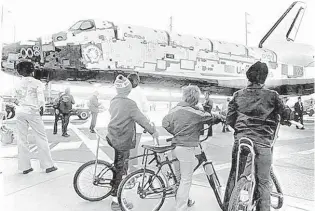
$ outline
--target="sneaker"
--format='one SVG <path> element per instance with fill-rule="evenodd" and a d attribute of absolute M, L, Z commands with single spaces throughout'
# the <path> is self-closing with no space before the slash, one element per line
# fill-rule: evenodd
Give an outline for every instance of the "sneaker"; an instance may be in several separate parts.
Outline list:
<path fill-rule="evenodd" d="M 304 126 L 302 129 L 301 127 L 301 130 L 305 130 Z"/>
<path fill-rule="evenodd" d="M 90 133 L 97 133 L 93 130 L 90 130 Z"/>
<path fill-rule="evenodd" d="M 69 137 L 70 135 L 68 134 L 64 134 L 61 136 L 65 137 Z"/>
<path fill-rule="evenodd" d="M 58 132 L 53 132 L 53 135 L 56 135 L 57 133 Z"/>
<path fill-rule="evenodd" d="M 58 168 L 54 166 L 50 168 L 48 168 L 46 169 L 46 173 L 50 173 L 57 170 Z"/>
<path fill-rule="evenodd" d="M 195 203 L 195 201 L 191 199 L 188 199 L 187 205 L 188 207 L 192 207 Z"/>
<path fill-rule="evenodd" d="M 24 173 L 22 174 L 27 174 L 33 171 L 33 168 L 31 168 L 22 172 Z"/>
<path fill-rule="evenodd" d="M 113 201 L 111 203 L 111 210 L 114 211 L 121 211 L 121 209 L 118 203 Z"/>

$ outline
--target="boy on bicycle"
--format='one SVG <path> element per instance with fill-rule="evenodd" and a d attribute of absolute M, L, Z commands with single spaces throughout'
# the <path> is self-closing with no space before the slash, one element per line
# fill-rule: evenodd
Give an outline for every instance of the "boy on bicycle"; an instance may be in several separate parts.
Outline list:
<path fill-rule="evenodd" d="M 116 90 L 117 94 L 111 101 L 109 110 L 111 118 L 108 127 L 107 142 L 108 140 L 109 145 L 113 147 L 115 152 L 114 165 L 116 169 L 116 174 L 114 174 L 113 183 L 113 188 L 112 197 L 113 195 L 112 208 L 114 210 L 120 210 L 120 208 L 117 199 L 117 190 L 119 185 L 122 180 L 123 175 L 127 174 L 128 165 L 125 161 L 129 158 L 131 149 L 135 148 L 136 144 L 136 123 L 144 128 L 156 139 L 158 139 L 158 133 L 155 127 L 151 125 L 149 121 L 139 109 L 134 101 L 128 98 L 129 93 L 131 92 L 132 86 L 129 80 L 122 75 L 118 75 L 114 83 Z"/>
<path fill-rule="evenodd" d="M 252 140 L 254 144 L 254 149 L 256 154 L 255 161 L 257 189 L 256 190 L 256 196 L 261 200 L 258 200 L 256 211 L 270 211 L 270 176 L 272 157 L 271 146 L 277 125 L 277 115 L 279 114 L 282 120 L 286 120 L 287 118 L 285 107 L 277 92 L 264 88 L 264 84 L 268 74 L 268 68 L 265 63 L 257 62 L 251 66 L 246 73 L 249 83 L 247 87 L 239 91 L 235 92 L 233 97 L 228 106 L 228 111 L 226 121 L 235 131 L 234 136 L 235 140 L 232 153 L 232 164 L 224 199 L 224 211 L 228 211 L 228 204 L 235 184 L 237 160 L 238 140 L 243 137 L 246 137 Z M 241 154 L 240 165 L 240 172 L 245 169 L 246 159 L 245 154 Z"/>
<path fill-rule="evenodd" d="M 206 123 L 216 124 L 220 122 L 222 118 L 220 115 L 211 114 L 201 110 L 197 106 L 200 96 L 200 89 L 196 86 L 189 85 L 183 89 L 182 101 L 165 116 L 162 122 L 163 127 L 174 136 L 172 143 L 177 147 L 172 151 L 174 158 L 178 158 L 178 162 L 174 162 L 174 168 L 176 177 L 180 182 L 176 197 L 176 202 L 175 211 L 186 211 L 188 207 L 192 206 L 195 202 L 189 198 L 189 193 L 192 182 L 192 178 L 193 174 L 195 157 L 195 150 L 199 143 L 200 132 Z"/>

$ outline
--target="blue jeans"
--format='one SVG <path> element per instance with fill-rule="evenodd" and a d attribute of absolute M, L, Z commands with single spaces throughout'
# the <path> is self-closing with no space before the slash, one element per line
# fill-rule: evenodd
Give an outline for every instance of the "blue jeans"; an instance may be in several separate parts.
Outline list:
<path fill-rule="evenodd" d="M 271 192 L 270 186 L 271 180 L 270 175 L 272 160 L 272 155 L 271 148 L 267 148 L 256 146 L 254 148 L 256 154 L 255 158 L 255 162 L 256 176 L 255 174 L 256 182 L 255 199 L 259 199 L 257 204 L 256 211 L 270 211 L 270 204 L 271 206 L 270 197 L 270 190 Z M 228 180 L 224 198 L 224 211 L 228 211 L 228 204 L 233 190 L 235 185 L 236 174 L 237 160 L 238 144 L 237 140 L 234 144 L 232 152 L 232 164 Z M 247 160 L 247 156 L 249 152 L 243 151 L 240 156 L 239 175 L 244 172 Z"/>

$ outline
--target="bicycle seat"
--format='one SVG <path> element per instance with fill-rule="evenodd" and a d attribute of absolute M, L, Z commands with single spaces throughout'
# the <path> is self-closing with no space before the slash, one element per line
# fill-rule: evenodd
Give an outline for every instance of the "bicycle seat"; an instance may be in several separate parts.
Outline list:
<path fill-rule="evenodd" d="M 176 147 L 175 145 L 159 146 L 146 145 L 142 145 L 142 147 L 148 150 L 150 150 L 157 153 L 162 153 L 166 152 L 170 150 L 172 150 Z"/>
<path fill-rule="evenodd" d="M 253 141 L 250 139 L 246 137 L 241 137 L 243 138 L 240 138 L 238 142 L 240 143 L 238 144 L 247 144 L 251 146 L 254 146 Z"/>

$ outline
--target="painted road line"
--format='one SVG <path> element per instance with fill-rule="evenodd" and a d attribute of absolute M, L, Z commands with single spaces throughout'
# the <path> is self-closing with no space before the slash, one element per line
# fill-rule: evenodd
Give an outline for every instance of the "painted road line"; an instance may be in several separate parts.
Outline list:
<path fill-rule="evenodd" d="M 314 149 L 309 149 L 311 150 L 300 151 L 302 152 L 298 152 L 295 154 L 301 154 L 306 155 L 314 153 Z"/>
<path fill-rule="evenodd" d="M 81 144 L 82 146 L 83 141 L 78 141 L 80 142 L 59 142 L 58 145 L 57 145 L 50 150 L 52 151 L 56 151 L 65 150 L 72 149 L 76 149 L 80 148 Z"/>
<path fill-rule="evenodd" d="M 11 146 L 13 147 L 0 148 L 0 157 L 16 157 L 18 153 L 18 150 L 16 146 Z"/>
<path fill-rule="evenodd" d="M 273 154 L 274 159 L 280 159 L 289 158 L 293 156 L 298 154 L 301 155 L 307 155 L 311 154 L 315 152 L 315 151 L 314 147 L 313 149 L 296 152 L 286 153 L 277 153 L 279 150 L 279 152 L 282 150 L 280 149 L 275 150 L 274 156 Z"/>
<path fill-rule="evenodd" d="M 314 205 L 315 205 L 314 201 L 304 199 L 300 198 L 293 197 L 286 195 L 284 195 L 284 206 L 287 205 L 285 211 L 289 210 L 293 210 L 302 211 L 302 210 L 309 211 L 314 210 Z"/>
<path fill-rule="evenodd" d="M 69 129 L 70 127 L 76 135 L 80 138 L 93 154 L 96 155 L 97 140 L 91 140 L 86 136 L 77 128 L 73 125 L 71 125 L 73 124 L 69 125 Z M 111 158 L 107 157 L 109 156 L 101 150 L 99 150 L 98 158 L 100 159 L 108 162 L 111 163 L 113 162 Z"/>

